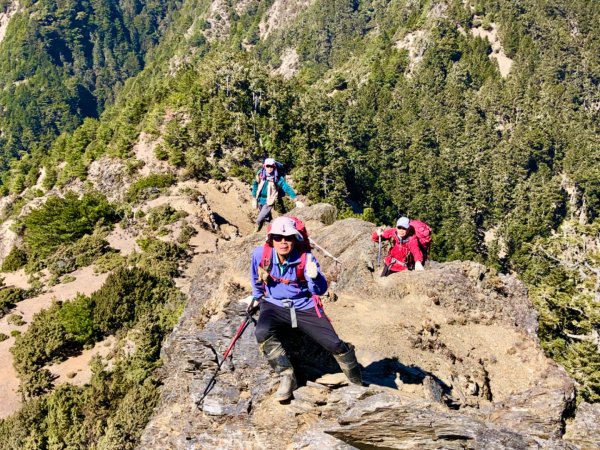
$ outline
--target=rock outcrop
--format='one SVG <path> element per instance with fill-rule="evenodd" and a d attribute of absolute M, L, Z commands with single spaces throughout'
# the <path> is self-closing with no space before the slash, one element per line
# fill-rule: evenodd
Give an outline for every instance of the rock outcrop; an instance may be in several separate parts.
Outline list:
<path fill-rule="evenodd" d="M 88 172 L 88 180 L 93 184 L 94 188 L 100 192 L 112 201 L 119 200 L 123 200 L 128 188 L 131 183 L 131 177 L 127 175 L 125 163 L 119 158 L 102 157 L 98 160 L 91 163 Z"/>
<path fill-rule="evenodd" d="M 355 344 L 367 386 L 347 386 L 333 358 L 302 336 L 290 334 L 284 341 L 300 379 L 300 386 L 290 404 L 280 404 L 270 398 L 278 379 L 260 355 L 250 325 L 223 366 L 210 393 L 202 398 L 220 358 L 243 319 L 245 304 L 238 300 L 250 295 L 248 275 L 251 248 L 262 243 L 265 235 L 254 234 L 222 244 L 217 255 L 205 257 L 190 290 L 190 301 L 180 321 L 163 348 L 163 388 L 161 404 L 143 434 L 140 449 L 257 448 L 307 448 L 322 449 L 381 448 L 574 449 L 597 438 L 585 435 L 593 413 L 578 415 L 569 428 L 570 440 L 563 439 L 566 421 L 574 409 L 574 385 L 563 370 L 544 356 L 536 337 L 537 316 L 522 284 L 512 277 L 498 274 L 472 262 L 431 263 L 424 272 L 407 272 L 380 279 L 376 265 L 376 248 L 369 238 L 374 225 L 353 218 L 331 223 L 331 206 L 321 205 L 292 211 L 307 220 L 312 238 L 341 262 L 314 251 L 330 281 L 331 295 L 325 298 L 325 308 L 341 338 Z"/>
<path fill-rule="evenodd" d="M 574 419 L 567 425 L 565 434 L 563 438 L 577 445 L 584 450 L 600 449 L 600 404 L 595 404 L 583 403 L 578 406 Z"/>

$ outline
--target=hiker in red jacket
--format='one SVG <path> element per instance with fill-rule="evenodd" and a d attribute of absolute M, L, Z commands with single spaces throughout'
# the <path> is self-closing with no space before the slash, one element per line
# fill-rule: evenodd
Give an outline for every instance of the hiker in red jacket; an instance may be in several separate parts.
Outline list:
<path fill-rule="evenodd" d="M 384 260 L 384 268 L 381 274 L 382 278 L 394 272 L 398 272 L 411 269 L 414 263 L 414 270 L 424 270 L 423 265 L 423 255 L 417 239 L 414 232 L 414 228 L 410 224 L 410 220 L 406 217 L 402 217 L 397 220 L 396 228 L 392 228 L 385 230 L 382 227 L 372 233 L 372 240 L 376 242 L 380 240 L 392 240 L 392 246 Z"/>

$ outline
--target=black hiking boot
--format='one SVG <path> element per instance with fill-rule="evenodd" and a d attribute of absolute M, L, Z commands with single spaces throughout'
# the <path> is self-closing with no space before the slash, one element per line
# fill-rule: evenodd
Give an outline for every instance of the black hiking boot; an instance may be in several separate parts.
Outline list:
<path fill-rule="evenodd" d="M 297 383 L 292 364 L 286 354 L 280 342 L 275 337 L 271 337 L 259 345 L 261 352 L 265 356 L 272 367 L 280 377 L 279 386 L 273 397 L 280 402 L 284 402 L 292 398 L 293 392 L 297 387 Z"/>
<path fill-rule="evenodd" d="M 350 344 L 346 344 L 349 351 L 341 354 L 333 355 L 343 372 L 351 383 L 359 385 L 363 384 L 361 371 L 360 366 L 356 358 L 354 347 Z"/>

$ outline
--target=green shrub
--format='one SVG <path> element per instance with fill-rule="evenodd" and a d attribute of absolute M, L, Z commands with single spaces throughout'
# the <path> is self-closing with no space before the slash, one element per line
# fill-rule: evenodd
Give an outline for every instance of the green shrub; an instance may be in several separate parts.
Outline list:
<path fill-rule="evenodd" d="M 118 301 L 119 292 L 129 294 L 131 288 L 140 291 L 133 303 L 126 297 L 126 303 L 138 305 L 134 308 L 141 316 L 136 320 L 135 331 L 129 334 L 136 344 L 136 354 L 127 357 L 117 356 L 110 371 L 105 370 L 99 358 L 94 358 L 90 364 L 92 368 L 92 378 L 89 384 L 82 387 L 65 384 L 52 389 L 52 375 L 46 370 L 36 370 L 22 376 L 24 394 L 29 398 L 15 415 L 0 421 L 0 448 L 14 449 L 29 448 L 95 448 L 134 449 L 143 430 L 159 399 L 159 384 L 152 374 L 160 362 L 160 347 L 165 334 L 170 331 L 177 321 L 183 308 L 182 294 L 169 282 L 144 275 L 142 270 L 123 270 L 104 285 L 114 301 Z M 59 312 L 53 316 L 55 320 L 63 323 L 67 336 L 74 336 L 73 330 L 82 330 L 81 323 L 89 323 L 88 307 L 92 306 L 91 299 L 81 296 L 72 302 L 54 306 Z"/>
<path fill-rule="evenodd" d="M 72 272 L 79 268 L 89 266 L 98 258 L 111 250 L 109 243 L 101 237 L 101 233 L 95 233 L 91 235 L 85 235 L 74 244 L 68 245 L 63 245 L 57 249 L 55 253 L 48 258 L 46 264 L 51 273 L 59 276 L 65 274 Z"/>
<path fill-rule="evenodd" d="M 77 278 L 71 275 L 67 274 L 68 275 L 63 276 L 61 280 L 61 283 L 64 284 L 70 283 L 75 281 L 76 279 Z"/>
<path fill-rule="evenodd" d="M 181 229 L 179 234 L 177 237 L 177 243 L 184 246 L 188 244 L 192 236 L 197 235 L 197 230 L 193 226 L 189 225 L 186 221 L 183 221 Z"/>
<path fill-rule="evenodd" d="M 241 165 L 237 164 L 233 164 L 228 171 L 227 175 L 231 177 L 235 177 L 244 180 L 253 180 L 256 174 L 251 168 Z"/>
<path fill-rule="evenodd" d="M 9 450 L 32 449 L 37 449 L 46 448 L 46 444 L 47 440 L 44 434 L 46 426 L 43 418 L 47 415 L 46 400 L 37 398 L 24 402 L 20 410 L 13 415 L 3 420 L 0 420 L 0 448 Z M 24 444 L 28 441 L 29 445 Z"/>
<path fill-rule="evenodd" d="M 27 253 L 20 248 L 15 246 L 11 250 L 4 260 L 0 269 L 3 272 L 12 272 L 17 270 L 21 268 L 26 265 L 27 261 Z"/>
<path fill-rule="evenodd" d="M 4 341 L 5 340 L 9 339 L 9 336 L 3 333 L 0 333 L 0 342 Z"/>
<path fill-rule="evenodd" d="M 169 154 L 167 150 L 163 145 L 157 145 L 154 151 L 155 156 L 158 160 L 163 161 L 167 160 L 169 156 Z"/>
<path fill-rule="evenodd" d="M 10 335 L 13 337 L 17 338 L 17 337 L 21 336 L 22 332 L 18 330 L 14 330 L 14 329 L 10 331 Z"/>
<path fill-rule="evenodd" d="M 146 221 L 150 228 L 155 231 L 161 227 L 175 222 L 181 218 L 186 217 L 188 214 L 184 211 L 176 210 L 169 205 L 161 205 L 151 209 L 147 212 Z"/>
<path fill-rule="evenodd" d="M 53 254 L 44 261 L 41 262 L 42 266 L 46 266 L 53 278 L 48 282 L 52 285 L 58 284 L 60 275 L 71 273 L 77 269 L 76 260 L 76 254 L 74 253 L 72 245 L 61 245 Z"/>
<path fill-rule="evenodd" d="M 200 191 L 194 188 L 192 188 L 188 186 L 184 186 L 179 189 L 179 195 L 186 196 L 191 200 L 195 202 L 196 202 L 199 195 L 200 195 Z"/>
<path fill-rule="evenodd" d="M 58 314 L 61 304 L 55 301 L 49 308 L 34 315 L 29 327 L 25 333 L 17 338 L 15 343 L 11 350 L 14 360 L 14 366 L 22 381 L 28 376 L 59 356 L 64 355 L 69 346 L 67 332 L 59 319 Z"/>
<path fill-rule="evenodd" d="M 121 268 L 110 275 L 100 289 L 91 295 L 91 299 L 93 311 L 93 324 L 101 334 L 111 334 L 123 327 L 130 326 L 145 308 L 155 303 L 153 291 L 160 283 L 158 279 L 142 269 L 136 268 L 129 269 Z"/>
<path fill-rule="evenodd" d="M 126 260 L 120 253 L 116 252 L 109 252 L 101 256 L 95 261 L 94 266 L 94 271 L 97 273 L 104 273 L 108 272 L 113 271 L 119 267 L 124 266 L 126 262 Z"/>
<path fill-rule="evenodd" d="M 47 388 L 44 377 L 32 379 L 32 374 L 51 362 L 59 361 L 83 349 L 85 345 L 93 344 L 103 336 L 114 333 L 123 327 L 131 327 L 142 317 L 156 317 L 149 322 L 160 322 L 160 304 L 173 300 L 172 283 L 164 279 L 160 279 L 141 269 L 120 268 L 108 277 L 103 286 L 89 297 L 80 294 L 70 302 L 55 302 L 47 309 L 35 314 L 27 332 L 17 338 L 15 344 L 11 349 L 14 359 L 14 366 L 22 381 L 30 380 L 36 384 L 27 390 L 27 395 L 35 395 Z"/>
<path fill-rule="evenodd" d="M 13 325 L 17 326 L 21 326 L 25 324 L 26 323 L 23 319 L 21 315 L 17 314 L 10 314 L 7 319 L 7 323 Z"/>
<path fill-rule="evenodd" d="M 94 342 L 96 336 L 93 321 L 93 313 L 91 298 L 79 293 L 76 298 L 71 301 L 63 303 L 57 312 L 57 317 L 65 331 L 68 335 L 68 339 L 74 342 L 79 346 L 83 346 Z"/>
<path fill-rule="evenodd" d="M 159 277 L 167 277 L 171 278 L 176 277 L 179 273 L 179 265 L 182 259 L 187 256 L 184 249 L 180 246 L 171 242 L 165 242 L 152 238 L 143 238 L 136 241 L 144 253 L 138 254 L 133 257 L 132 263 L 137 264 L 138 266 Z"/>
<path fill-rule="evenodd" d="M 21 378 L 21 389 L 23 393 L 28 398 L 40 396 L 49 392 L 53 387 L 53 383 L 54 377 L 48 369 L 40 369 L 29 372 Z"/>
<path fill-rule="evenodd" d="M 45 258 L 57 249 L 60 245 L 72 243 L 86 234 L 91 234 L 99 221 L 103 220 L 111 223 L 117 219 L 113 209 L 104 196 L 97 194 L 85 194 L 80 200 L 75 193 L 69 192 L 64 198 L 56 197 L 50 197 L 42 207 L 33 211 L 23 219 L 24 231 L 24 240 L 32 250 L 32 255 L 36 258 Z"/>
<path fill-rule="evenodd" d="M 4 288 L 0 290 L 0 317 L 2 317 L 11 309 L 15 307 L 16 303 L 21 301 L 28 297 L 28 291 L 21 288 Z"/>
<path fill-rule="evenodd" d="M 171 174 L 153 174 L 143 178 L 142 178 L 131 184 L 126 195 L 126 200 L 131 203 L 137 203 L 152 197 L 152 195 L 157 195 L 160 191 L 160 189 L 171 186 L 175 181 L 175 177 Z"/>

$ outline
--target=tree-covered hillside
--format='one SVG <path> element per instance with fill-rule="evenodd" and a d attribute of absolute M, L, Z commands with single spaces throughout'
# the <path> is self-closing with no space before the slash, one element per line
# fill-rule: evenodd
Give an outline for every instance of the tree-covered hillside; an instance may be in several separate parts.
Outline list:
<path fill-rule="evenodd" d="M 32 152 L 39 148 L 46 150 L 51 142 L 62 132 L 75 130 L 85 117 L 98 117 L 107 102 L 112 102 L 122 83 L 128 78 L 138 73 L 144 66 L 147 54 L 158 42 L 169 15 L 177 9 L 179 2 L 160 0 L 151 2 L 98 0 L 86 1 L 41 1 L 18 2 L 18 12 L 11 18 L 4 38 L 0 44 L 0 104 L 0 128 L 2 132 L 0 151 L 4 168 L 10 157 Z M 4 12 L 14 5 L 8 1 L 3 3 Z"/>
<path fill-rule="evenodd" d="M 598 351 L 600 253 L 600 3 L 586 0 L 426 0 L 186 1 L 179 6 L 165 0 L 159 3 L 48 5 L 38 2 L 26 6 L 36 14 L 14 16 L 0 50 L 3 154 L 14 157 L 2 177 L 3 195 L 14 194 L 13 215 L 24 200 L 44 193 L 36 185 L 40 168 L 45 170 L 42 190 L 65 186 L 73 179 L 85 180 L 90 163 L 106 155 L 123 158 L 133 176 L 140 167 L 132 151 L 142 132 L 157 143 L 154 156 L 167 162 L 181 180 L 238 177 L 251 181 L 257 162 L 268 154 L 287 164 L 297 190 L 313 201 L 325 200 L 338 206 L 345 216 L 361 214 L 383 224 L 392 224 L 400 212 L 427 222 L 434 228 L 433 260 L 472 259 L 504 272 L 516 272 L 526 281 L 541 316 L 540 337 L 543 346 L 580 384 L 580 399 L 600 401 L 600 355 Z M 499 55 L 513 63 L 500 72 Z M 493 44 L 482 35 L 498 37 Z"/>

